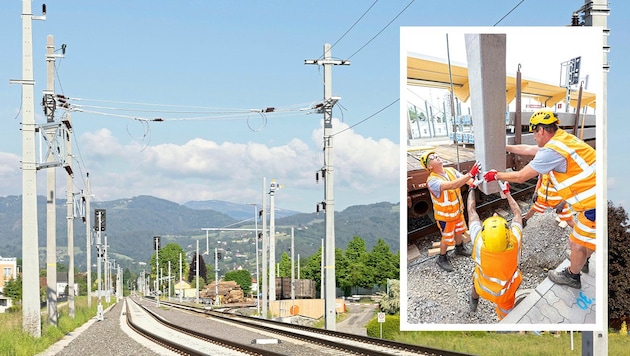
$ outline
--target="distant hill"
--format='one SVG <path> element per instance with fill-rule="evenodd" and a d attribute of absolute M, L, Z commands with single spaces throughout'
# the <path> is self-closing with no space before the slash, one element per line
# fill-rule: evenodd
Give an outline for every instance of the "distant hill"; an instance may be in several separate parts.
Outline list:
<path fill-rule="evenodd" d="M 224 201 L 214 200 L 207 200 L 205 201 L 192 201 L 184 203 L 183 205 L 194 210 L 212 210 L 220 212 L 238 220 L 253 219 L 255 207 L 253 205 L 245 204 L 238 204 Z M 298 214 L 301 212 L 281 209 L 276 207 L 276 217 L 280 218 Z M 263 209 L 259 204 L 256 209 Z"/>
<path fill-rule="evenodd" d="M 103 244 L 106 234 L 110 257 L 124 268 L 128 267 L 135 272 L 145 268 L 153 253 L 153 236 L 160 235 L 162 247 L 170 242 L 178 243 L 187 253 L 186 260 L 190 262 L 199 241 L 200 253 L 217 247 L 224 251 L 224 257 L 219 266 L 220 270 L 232 270 L 240 267 L 255 271 L 255 248 L 253 231 L 208 232 L 208 245 L 204 228 L 230 227 L 253 230 L 261 227 L 261 219 L 255 224 L 252 220 L 244 221 L 253 216 L 253 206 L 216 201 L 190 202 L 183 205 L 150 196 L 138 196 L 133 198 L 102 202 L 92 202 L 91 209 L 106 209 L 106 230 L 102 235 Z M 364 238 L 369 251 L 379 238 L 383 239 L 394 252 L 399 250 L 399 204 L 377 203 L 368 205 L 354 206 L 335 213 L 335 243 L 337 248 L 345 249 L 348 242 L 356 235 Z M 275 225 L 276 233 L 276 254 L 278 259 L 284 251 L 290 254 L 291 225 L 295 232 L 295 251 L 304 259 L 318 250 L 325 235 L 324 213 L 294 213 L 285 217 L 277 210 Z M 0 197 L 0 256 L 21 258 L 22 221 L 20 196 Z M 67 248 L 66 201 L 59 199 L 56 204 L 57 224 L 57 256 L 59 264 L 67 264 Z M 74 220 L 75 266 L 78 270 L 85 270 L 86 260 L 86 226 L 80 217 Z M 46 201 L 41 195 L 38 199 L 38 237 L 40 249 L 40 267 L 45 266 L 46 242 Z M 92 265 L 96 262 L 94 241 L 92 248 Z M 213 264 L 212 256 L 205 256 L 205 264 Z M 220 210 L 204 209 L 206 205 Z M 92 226 L 94 214 L 92 210 Z"/>

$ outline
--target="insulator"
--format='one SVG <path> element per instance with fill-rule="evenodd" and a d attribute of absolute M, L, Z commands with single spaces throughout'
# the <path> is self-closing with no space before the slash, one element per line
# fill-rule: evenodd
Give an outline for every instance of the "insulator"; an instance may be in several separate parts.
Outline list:
<path fill-rule="evenodd" d="M 316 183 L 320 182 L 319 181 L 319 172 L 316 172 Z"/>

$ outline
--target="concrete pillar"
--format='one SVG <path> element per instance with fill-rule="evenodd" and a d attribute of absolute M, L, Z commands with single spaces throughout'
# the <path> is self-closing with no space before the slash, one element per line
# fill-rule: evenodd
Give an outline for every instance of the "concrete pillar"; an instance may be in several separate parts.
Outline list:
<path fill-rule="evenodd" d="M 493 169 L 500 171 L 505 171 L 506 118 L 506 34 L 466 34 L 465 39 L 467 56 L 471 106 L 472 112 L 475 143 L 475 151 L 476 157 L 481 163 L 483 171 Z M 498 184 L 494 183 L 484 184 L 479 188 L 486 194 L 499 192 Z"/>

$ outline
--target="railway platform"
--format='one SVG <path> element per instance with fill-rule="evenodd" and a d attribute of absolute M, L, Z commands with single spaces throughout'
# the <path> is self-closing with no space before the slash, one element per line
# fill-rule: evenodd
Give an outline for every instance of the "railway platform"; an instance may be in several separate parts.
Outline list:
<path fill-rule="evenodd" d="M 582 273 L 581 280 L 582 286 L 580 290 L 563 285 L 557 285 L 547 278 L 534 289 L 527 291 L 528 293 L 500 323 L 505 324 L 575 324 L 579 325 L 596 323 L 596 302 L 595 298 L 596 286 L 596 253 L 591 256 L 588 274 Z M 570 264 L 566 258 L 557 268 L 557 270 L 563 269 Z M 519 296 L 517 292 L 517 301 Z"/>

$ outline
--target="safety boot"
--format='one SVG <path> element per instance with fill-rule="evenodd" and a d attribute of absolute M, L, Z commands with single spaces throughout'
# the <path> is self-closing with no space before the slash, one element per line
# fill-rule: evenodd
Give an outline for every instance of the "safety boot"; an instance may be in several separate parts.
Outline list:
<path fill-rule="evenodd" d="M 572 288 L 581 289 L 581 281 L 580 274 L 575 274 L 571 273 L 568 268 L 568 267 L 561 271 L 551 270 L 548 273 L 549 279 L 556 284 L 563 285 L 567 285 Z"/>
<path fill-rule="evenodd" d="M 470 248 L 468 247 L 462 242 L 461 244 L 455 246 L 455 253 L 456 255 L 469 256 L 469 258 L 472 254 L 472 252 Z"/>
<path fill-rule="evenodd" d="M 440 254 L 438 257 L 436 262 L 439 267 L 448 272 L 452 272 L 454 269 L 453 265 L 451 263 L 445 253 L 444 255 Z"/>

